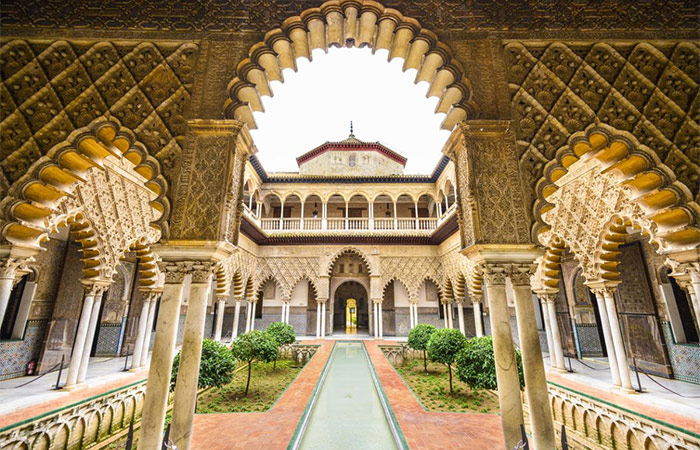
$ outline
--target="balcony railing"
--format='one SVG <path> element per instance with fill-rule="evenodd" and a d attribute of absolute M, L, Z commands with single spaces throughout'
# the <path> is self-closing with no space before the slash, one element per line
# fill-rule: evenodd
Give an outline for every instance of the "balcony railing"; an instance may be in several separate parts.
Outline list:
<path fill-rule="evenodd" d="M 421 231 L 430 232 L 436 229 L 441 221 L 435 218 L 380 218 L 376 219 L 362 218 L 330 218 L 326 219 L 310 218 L 301 219 L 297 218 L 269 218 L 259 219 L 250 217 L 263 231 L 278 232 L 297 231 L 320 232 L 359 231 L 376 232 L 399 231 Z"/>

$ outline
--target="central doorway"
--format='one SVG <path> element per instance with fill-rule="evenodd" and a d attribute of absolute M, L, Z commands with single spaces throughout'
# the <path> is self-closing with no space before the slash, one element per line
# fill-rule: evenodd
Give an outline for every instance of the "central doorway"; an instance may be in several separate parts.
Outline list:
<path fill-rule="evenodd" d="M 365 334 L 369 333 L 369 322 L 368 297 L 366 289 L 359 281 L 344 281 L 335 291 L 333 305 L 333 333 L 360 334 Z"/>

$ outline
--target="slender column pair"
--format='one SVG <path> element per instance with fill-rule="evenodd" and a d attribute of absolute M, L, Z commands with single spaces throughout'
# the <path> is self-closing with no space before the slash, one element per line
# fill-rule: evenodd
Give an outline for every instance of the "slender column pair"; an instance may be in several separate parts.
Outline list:
<path fill-rule="evenodd" d="M 464 299 L 462 298 L 458 298 L 457 297 L 456 302 L 458 309 L 458 322 L 459 328 L 461 333 L 466 336 L 465 328 L 464 315 L 463 309 L 464 305 Z"/>
<path fill-rule="evenodd" d="M 409 311 L 410 325 L 410 329 L 413 329 L 418 323 L 418 312 L 417 308 L 418 300 L 416 299 L 409 299 Z"/>
<path fill-rule="evenodd" d="M 96 328 L 99 321 L 99 315 L 103 294 L 110 286 L 109 282 L 104 281 L 98 282 L 90 280 L 82 280 L 83 286 L 85 291 L 82 310 L 75 339 L 73 346 L 73 350 L 66 380 L 65 389 L 71 389 L 84 382 L 86 376 L 88 365 Z"/>
<path fill-rule="evenodd" d="M 600 314 L 604 337 L 611 371 L 611 375 L 614 385 L 620 387 L 623 391 L 630 392 L 634 392 L 632 387 L 629 369 L 629 365 L 625 350 L 619 323 L 614 296 L 615 287 L 608 285 L 592 285 L 592 290 L 595 295 Z"/>
<path fill-rule="evenodd" d="M 484 333 L 483 334 L 482 313 L 482 305 L 481 301 L 473 301 L 474 318 L 475 324 L 475 333 L 476 337 L 482 337 Z"/>
<path fill-rule="evenodd" d="M 555 301 L 557 294 L 556 292 L 541 292 L 536 293 L 542 302 L 543 315 L 547 337 L 547 341 L 550 358 L 550 366 L 561 371 L 565 371 L 564 358 L 561 343 L 561 337 L 556 314 Z"/>
<path fill-rule="evenodd" d="M 530 282 L 530 277 L 536 266 L 524 265 L 512 265 L 509 274 L 514 296 L 519 337 L 521 348 L 526 397 L 528 406 L 529 416 L 535 450 L 554 450 L 556 446 L 553 421 L 546 380 L 543 358 L 535 315 L 534 305 Z"/>
<path fill-rule="evenodd" d="M 238 298 L 237 298 L 233 300 L 235 301 L 234 317 L 232 335 L 232 340 L 236 339 L 238 335 L 238 330 L 240 318 L 240 312 L 242 299 Z"/>
<path fill-rule="evenodd" d="M 320 339 L 324 339 L 326 335 L 326 308 L 327 298 L 317 298 L 317 335 Z"/>
<path fill-rule="evenodd" d="M 220 342 L 222 338 L 223 324 L 224 314 L 225 308 L 226 296 L 217 296 L 216 311 L 217 311 L 215 327 L 214 334 L 214 340 Z"/>
<path fill-rule="evenodd" d="M 13 287 L 19 279 L 17 272 L 21 262 L 12 258 L 4 258 L 0 260 L 0 324 L 3 322 Z"/>
<path fill-rule="evenodd" d="M 290 301 L 288 300 L 283 300 L 282 303 L 281 322 L 288 324 L 289 323 L 290 307 Z"/>
<path fill-rule="evenodd" d="M 247 316 L 245 333 L 254 330 L 255 320 L 256 306 L 257 302 L 252 299 L 249 299 L 247 305 L 246 312 Z"/>
<path fill-rule="evenodd" d="M 131 369 L 134 370 L 143 367 L 147 363 L 148 357 L 148 351 L 150 344 L 150 339 L 152 331 L 156 305 L 161 292 L 153 290 L 142 290 L 140 292 L 143 302 L 139 320 L 137 336 L 132 357 L 132 362 Z"/>

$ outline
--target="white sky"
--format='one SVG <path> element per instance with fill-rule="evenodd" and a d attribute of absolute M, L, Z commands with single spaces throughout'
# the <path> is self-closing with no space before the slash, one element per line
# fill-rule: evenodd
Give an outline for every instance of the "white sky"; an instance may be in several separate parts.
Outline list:
<path fill-rule="evenodd" d="M 343 49 L 331 48 L 327 54 L 320 50 L 314 50 L 311 62 L 303 58 L 297 60 L 298 72 L 288 69 L 283 72 L 285 83 L 271 82 L 274 98 L 263 97 L 264 113 L 254 113 L 258 129 L 251 131 L 260 161 L 267 172 L 298 171 L 295 158 L 327 141 L 339 141 L 348 137 L 349 123 L 353 121 L 355 138 L 370 142 L 377 141 L 407 157 L 405 174 L 430 174 L 441 157 L 441 150 L 450 133 L 440 129 L 440 124 L 446 115 L 433 113 L 438 101 L 436 97 L 426 98 L 428 83 L 414 84 L 416 70 L 402 71 L 403 59 L 397 58 L 388 64 L 386 50 L 379 50 L 373 56 L 370 49 Z"/>

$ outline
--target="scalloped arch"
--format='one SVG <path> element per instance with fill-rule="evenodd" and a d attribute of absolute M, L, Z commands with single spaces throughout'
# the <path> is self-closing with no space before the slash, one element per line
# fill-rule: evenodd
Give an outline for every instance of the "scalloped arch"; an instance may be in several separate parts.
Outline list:
<path fill-rule="evenodd" d="M 448 46 L 439 40 L 436 34 L 422 27 L 418 21 L 372 0 L 332 0 L 324 3 L 319 8 L 310 8 L 284 21 L 281 27 L 269 31 L 261 42 L 256 43 L 249 49 L 248 56 L 236 66 L 236 75 L 227 85 L 228 97 L 224 105 L 225 117 L 246 123 L 251 130 L 257 128 L 252 111 L 263 111 L 261 96 L 273 96 L 269 81 L 283 81 L 282 69 L 297 70 L 296 59 L 303 57 L 311 60 L 313 50 L 331 47 L 370 47 L 374 51 L 382 49 L 389 51 L 389 61 L 398 57 L 404 59 L 403 70 L 417 69 L 416 83 L 423 81 L 430 83 L 427 96 L 440 98 L 435 112 L 447 114 L 441 125 L 442 129 L 451 130 L 458 122 L 478 117 L 478 109 L 473 97 L 471 82 L 466 78 L 464 69 Z"/>
<path fill-rule="evenodd" d="M 541 261 L 540 280 L 543 289 L 557 289 L 561 256 L 569 248 L 579 261 L 588 282 L 619 279 L 617 256 L 619 247 L 630 227 L 641 229 L 662 254 L 700 247 L 700 208 L 685 185 L 677 181 L 673 172 L 661 162 L 652 150 L 642 145 L 630 134 L 605 125 L 595 124 L 583 131 L 572 135 L 568 144 L 558 151 L 555 159 L 545 166 L 544 176 L 537 184 L 534 210 L 537 221 L 532 231 L 539 242 L 546 246 L 547 250 Z M 571 213 L 570 208 L 579 208 L 583 205 L 602 205 L 597 211 Z M 589 180 L 576 190 L 575 181 Z M 582 216 L 568 221 L 567 216 L 572 214 Z M 577 235 L 573 227 L 583 227 Z"/>
<path fill-rule="evenodd" d="M 147 256 L 149 245 L 155 243 L 167 230 L 166 218 L 170 208 L 167 198 L 167 184 L 161 173 L 159 164 L 136 139 L 133 133 L 112 117 L 102 117 L 70 134 L 65 141 L 55 146 L 33 164 L 25 174 L 11 186 L 6 197 L 0 203 L 0 238 L 14 246 L 38 252 L 50 232 L 69 222 L 77 228 L 77 240 L 81 243 L 84 266 L 83 272 L 86 278 L 110 278 L 122 253 L 131 249 L 148 260 L 143 274 L 153 282 L 155 258 Z M 102 198 L 106 195 L 115 195 L 107 200 L 123 210 L 133 211 L 132 216 L 123 220 L 124 229 L 119 242 L 111 223 L 104 223 L 101 232 L 96 231 L 95 218 L 89 219 L 93 213 L 88 206 L 89 198 Z M 120 220 L 116 216 L 107 214 L 98 219 L 115 222 Z M 107 185 L 109 193 L 97 192 Z M 146 220 L 146 224 L 138 224 L 142 220 Z M 121 248 L 109 248 L 115 244 Z"/>

